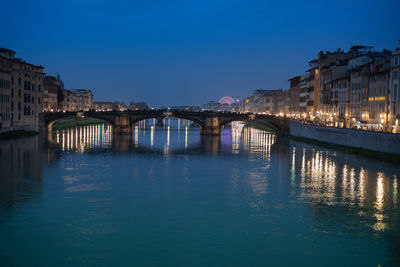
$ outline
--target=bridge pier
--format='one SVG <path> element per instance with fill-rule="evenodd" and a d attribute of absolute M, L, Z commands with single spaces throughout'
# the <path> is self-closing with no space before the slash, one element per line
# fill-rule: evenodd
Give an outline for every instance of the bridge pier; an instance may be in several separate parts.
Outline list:
<path fill-rule="evenodd" d="M 159 127 L 163 127 L 164 126 L 163 119 L 164 118 L 159 118 L 158 117 L 157 122 L 155 126 Z"/>
<path fill-rule="evenodd" d="M 119 115 L 121 116 L 116 116 L 114 119 L 114 134 L 132 134 L 133 132 L 133 130 L 131 122 L 129 115 Z"/>
<path fill-rule="evenodd" d="M 38 124 L 39 132 L 43 132 L 44 133 L 48 130 L 48 126 L 46 124 L 45 115 L 46 114 L 42 112 L 38 114 L 39 120 L 38 119 Z"/>
<path fill-rule="evenodd" d="M 218 117 L 206 117 L 204 123 L 204 125 L 202 125 L 200 130 L 200 134 L 204 136 L 213 136 L 220 135 L 221 129 L 219 125 L 219 121 Z"/>

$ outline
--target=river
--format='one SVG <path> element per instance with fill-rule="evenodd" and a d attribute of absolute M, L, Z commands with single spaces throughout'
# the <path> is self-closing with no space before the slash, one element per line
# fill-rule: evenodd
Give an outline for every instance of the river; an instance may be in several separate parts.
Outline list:
<path fill-rule="evenodd" d="M 235 122 L 222 130 L 221 137 L 200 138 L 199 128 L 191 127 L 190 122 L 179 120 L 166 121 L 164 127 L 155 127 L 152 119 L 135 126 L 132 136 L 114 136 L 110 125 L 104 124 L 85 126 L 58 131 L 51 134 L 0 142 L 0 260 L 3 266 L 113 265 L 150 266 L 278 266 L 334 266 L 338 265 L 391 266 L 400 264 L 400 251 L 399 166 L 334 150 L 290 140 Z"/>

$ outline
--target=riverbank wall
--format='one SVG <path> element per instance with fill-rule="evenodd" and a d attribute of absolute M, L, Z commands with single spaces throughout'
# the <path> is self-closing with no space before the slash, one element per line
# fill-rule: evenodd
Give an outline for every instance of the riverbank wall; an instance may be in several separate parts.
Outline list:
<path fill-rule="evenodd" d="M 367 131 L 348 129 L 337 128 L 304 124 L 292 121 L 290 124 L 290 135 L 296 137 L 316 140 L 316 141 L 328 143 L 337 145 L 344 146 L 392 154 L 400 155 L 400 134 L 394 134 L 388 133 Z"/>

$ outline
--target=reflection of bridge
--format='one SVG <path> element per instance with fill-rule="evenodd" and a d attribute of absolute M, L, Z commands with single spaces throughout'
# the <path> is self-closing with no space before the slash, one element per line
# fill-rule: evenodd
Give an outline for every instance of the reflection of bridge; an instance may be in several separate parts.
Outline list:
<path fill-rule="evenodd" d="M 82 117 L 96 118 L 101 119 L 113 125 L 115 133 L 132 133 L 134 124 L 140 121 L 153 118 L 157 119 L 162 118 L 173 117 L 192 121 L 200 125 L 201 129 L 201 135 L 220 135 L 221 127 L 233 121 L 259 121 L 273 129 L 279 134 L 287 134 L 289 129 L 289 120 L 284 118 L 277 117 L 269 115 L 253 114 L 204 112 L 163 111 L 157 110 L 152 110 L 148 111 L 135 111 L 119 112 L 115 111 L 105 112 L 97 112 L 93 111 L 85 112 L 70 112 L 66 113 L 62 112 L 52 113 L 42 113 L 40 117 L 40 129 L 43 131 L 52 129 L 52 126 L 56 121 L 64 119 Z"/>

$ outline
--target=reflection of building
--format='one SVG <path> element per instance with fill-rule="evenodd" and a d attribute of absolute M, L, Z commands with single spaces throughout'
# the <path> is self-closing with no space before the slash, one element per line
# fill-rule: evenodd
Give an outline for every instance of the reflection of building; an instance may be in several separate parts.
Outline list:
<path fill-rule="evenodd" d="M 92 109 L 93 109 L 93 95 L 91 91 L 92 90 L 82 89 L 73 89 L 69 91 L 76 93 L 77 97 L 77 110 L 88 111 Z"/>
<path fill-rule="evenodd" d="M 14 51 L 6 49 L 0 49 L 0 55 L 3 68 L 1 72 L 2 79 L 4 83 L 1 89 L 3 97 L 2 101 L 1 112 L 5 123 L 3 129 L 13 129 L 38 130 L 38 114 L 42 111 L 43 101 L 43 79 L 44 75 L 42 66 L 38 66 L 28 63 L 21 59 L 14 57 L 15 53 Z M 9 85 L 8 81 L 12 83 Z"/>
<path fill-rule="evenodd" d="M 325 150 L 315 150 L 314 147 L 304 147 L 291 144 L 292 158 L 290 181 L 291 193 L 298 194 L 299 199 L 306 199 L 306 202 L 310 204 L 314 211 L 313 214 L 320 211 L 319 216 L 325 216 L 329 213 L 329 218 L 342 218 L 346 216 L 358 222 L 363 221 L 365 217 L 369 223 L 364 225 L 366 231 L 377 231 L 375 232 L 387 231 L 395 225 L 397 213 L 393 212 L 398 204 L 399 195 L 398 184 L 398 178 L 395 173 L 391 175 L 396 169 L 395 166 L 390 166 L 382 167 L 382 164 L 378 162 L 373 162 L 361 168 L 357 159 L 355 157 L 345 161 L 341 159 L 341 154 L 337 155 Z M 296 191 L 300 188 L 300 192 Z"/>
<path fill-rule="evenodd" d="M 22 192 L 28 196 L 38 191 L 37 183 L 26 182 L 29 181 L 41 181 L 42 179 L 44 155 L 48 156 L 52 153 L 44 153 L 43 148 L 44 139 L 40 136 L 32 137 L 9 141 L 4 141 L 0 142 L 0 153 L 1 157 L 0 164 L 0 204 L 5 204 L 9 207 L 15 202 L 15 193 Z"/>

